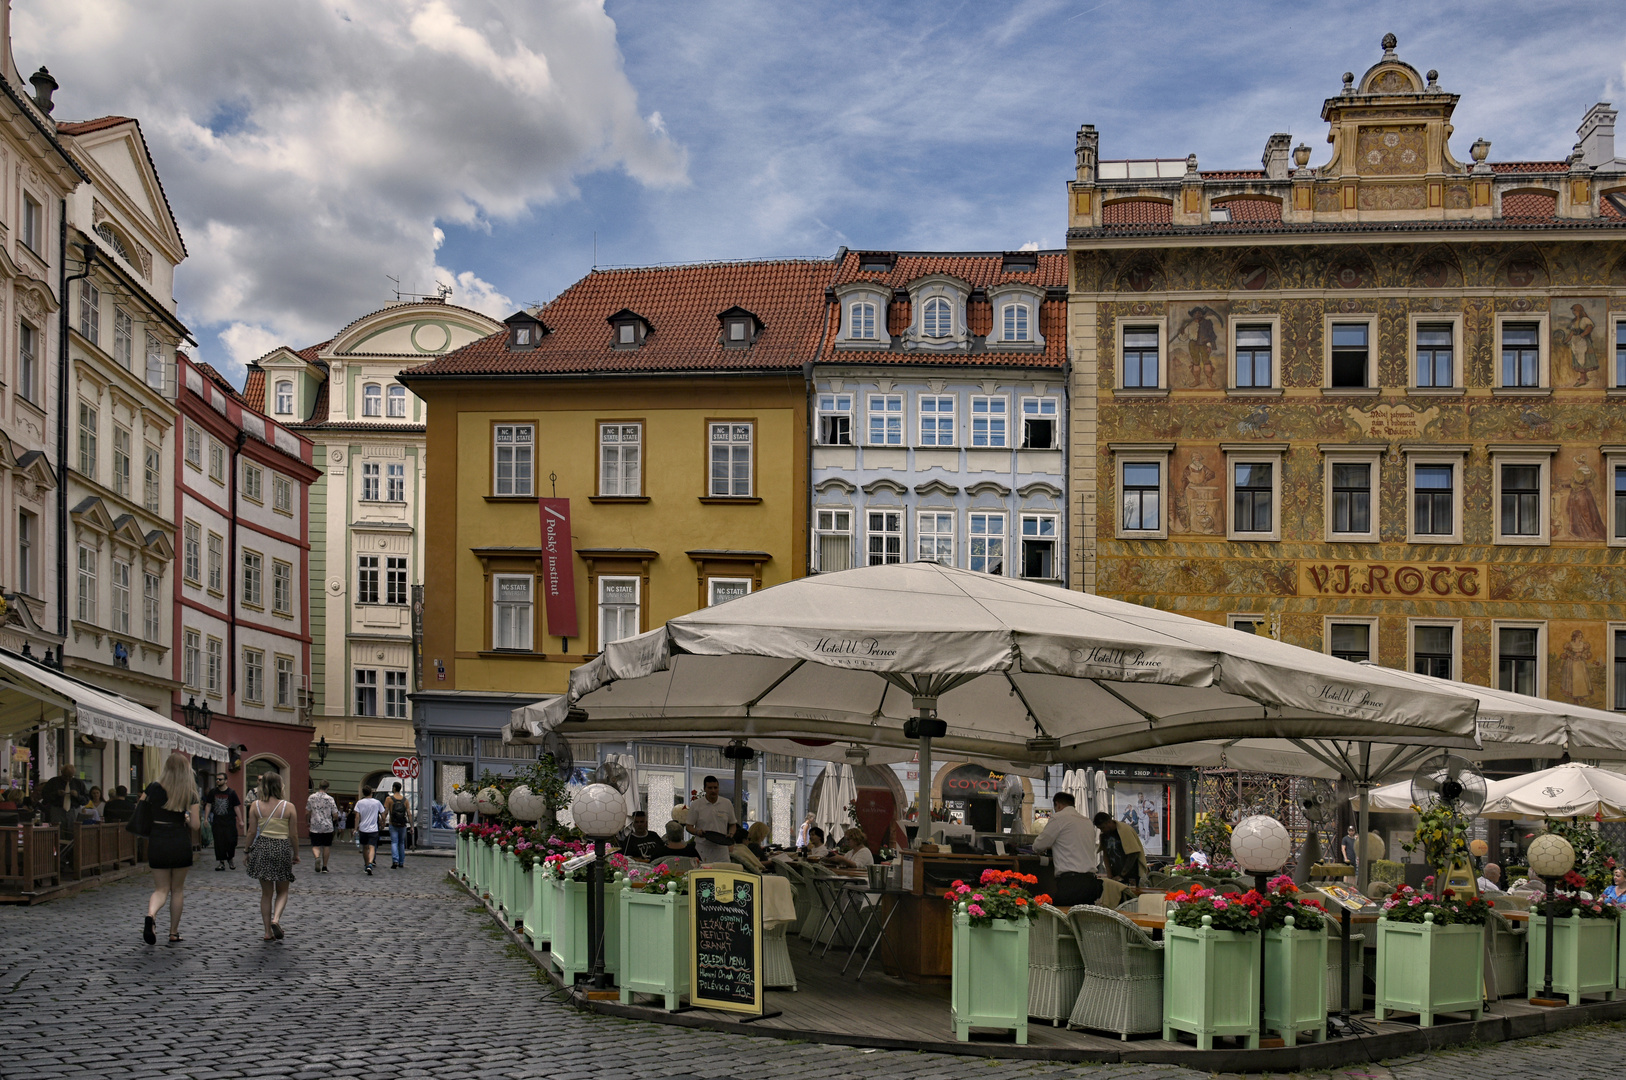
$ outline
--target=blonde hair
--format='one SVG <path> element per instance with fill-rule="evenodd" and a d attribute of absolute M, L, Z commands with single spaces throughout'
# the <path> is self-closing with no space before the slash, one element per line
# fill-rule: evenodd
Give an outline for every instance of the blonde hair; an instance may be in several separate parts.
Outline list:
<path fill-rule="evenodd" d="M 179 752 L 169 754 L 162 768 L 158 782 L 165 792 L 167 797 L 164 810 L 184 812 L 198 801 L 198 792 L 189 757 Z"/>
<path fill-rule="evenodd" d="M 771 826 L 766 822 L 759 821 L 752 824 L 749 829 L 747 836 L 747 843 L 761 843 L 770 839 L 772 832 Z"/>

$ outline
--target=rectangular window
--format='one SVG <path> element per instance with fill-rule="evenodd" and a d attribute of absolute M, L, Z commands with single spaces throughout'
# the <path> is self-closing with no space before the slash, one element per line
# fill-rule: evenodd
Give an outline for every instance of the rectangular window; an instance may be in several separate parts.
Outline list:
<path fill-rule="evenodd" d="M 954 562 L 954 514 L 950 512 L 920 512 L 917 516 L 918 559 L 922 561 L 933 561 L 952 566 Z"/>
<path fill-rule="evenodd" d="M 902 446 L 903 402 L 902 395 L 868 395 L 867 408 L 869 433 L 868 444 L 878 446 Z"/>
<path fill-rule="evenodd" d="M 358 574 L 356 602 L 363 604 L 378 604 L 380 595 L 379 556 L 363 555 L 358 557 Z"/>
<path fill-rule="evenodd" d="M 856 302 L 849 305 L 849 338 L 872 340 L 876 339 L 876 305 L 872 303 Z"/>
<path fill-rule="evenodd" d="M 1266 462 L 1235 462 L 1233 466 L 1233 531 L 1239 533 L 1270 533 L 1274 531 L 1273 507 L 1274 482 L 1274 464 Z"/>
<path fill-rule="evenodd" d="M 18 555 L 18 587 L 21 592 L 30 596 L 35 595 L 35 546 L 38 539 L 36 519 L 34 515 L 26 511 L 19 511 L 17 535 Z"/>
<path fill-rule="evenodd" d="M 183 526 L 183 576 L 185 580 L 194 584 L 201 584 L 202 579 L 201 556 L 201 527 L 192 521 L 184 521 Z"/>
<path fill-rule="evenodd" d="M 955 398 L 951 396 L 921 395 L 918 399 L 918 407 L 920 427 L 920 446 L 954 446 Z"/>
<path fill-rule="evenodd" d="M 404 605 L 408 602 L 408 589 L 407 558 L 403 556 L 394 556 L 385 558 L 385 602 L 389 604 Z"/>
<path fill-rule="evenodd" d="M 244 551 L 242 558 L 242 604 L 253 607 L 263 607 L 263 556 L 256 552 Z"/>
<path fill-rule="evenodd" d="M 45 241 L 45 227 L 43 210 L 41 204 L 26 193 L 23 197 L 22 242 L 37 255 L 43 254 Z"/>
<path fill-rule="evenodd" d="M 972 571 L 1003 575 L 1005 571 L 1006 533 L 1006 518 L 1004 514 L 971 513 L 969 517 L 969 567 Z"/>
<path fill-rule="evenodd" d="M 245 498 L 256 503 L 263 503 L 263 470 L 256 466 L 245 461 L 243 476 L 243 494 Z"/>
<path fill-rule="evenodd" d="M 749 497 L 752 493 L 752 441 L 754 424 L 749 423 L 710 423 L 710 481 L 709 494 L 713 497 Z"/>
<path fill-rule="evenodd" d="M 1240 388 L 1268 388 L 1272 386 L 1272 342 L 1273 326 L 1266 325 L 1239 325 L 1236 330 L 1236 386 Z"/>
<path fill-rule="evenodd" d="M 395 502 L 405 502 L 405 468 L 404 464 L 386 464 L 385 487 L 385 500 Z"/>
<path fill-rule="evenodd" d="M 1370 623 L 1334 623 L 1329 626 L 1329 651 L 1332 656 L 1353 662 L 1371 661 L 1372 657 L 1371 639 L 1373 627 Z"/>
<path fill-rule="evenodd" d="M 218 484 L 224 485 L 225 479 L 225 451 L 223 446 L 212 439 L 209 442 L 209 475 L 211 480 Z"/>
<path fill-rule="evenodd" d="M 1615 357 L 1616 379 L 1615 386 L 1620 387 L 1626 387 L 1626 320 L 1622 320 L 1615 323 Z"/>
<path fill-rule="evenodd" d="M 1021 448 L 1026 449 L 1052 449 L 1057 446 L 1058 422 L 1058 400 L 1052 397 L 1039 398 L 1024 398 L 1021 403 L 1023 428 Z"/>
<path fill-rule="evenodd" d="M 115 425 L 112 460 L 112 487 L 118 495 L 128 498 L 131 493 L 131 432 Z"/>
<path fill-rule="evenodd" d="M 384 716 L 395 718 L 407 718 L 407 672 L 400 670 L 386 670 L 384 674 Z"/>
<path fill-rule="evenodd" d="M 1021 540 L 1022 576 L 1026 578 L 1052 580 L 1059 578 L 1056 547 L 1057 541 L 1057 517 L 1050 515 L 1023 515 L 1021 519 Z"/>
<path fill-rule="evenodd" d="M 1126 462 L 1122 464 L 1123 504 L 1122 527 L 1124 531 L 1154 532 L 1162 530 L 1161 505 L 1161 478 L 1162 466 L 1160 462 Z"/>
<path fill-rule="evenodd" d="M 291 381 L 284 380 L 276 382 L 274 396 L 274 410 L 277 415 L 291 415 L 293 411 L 293 385 Z"/>
<path fill-rule="evenodd" d="M 1502 385 L 1506 387 L 1532 388 L 1540 386 L 1539 357 L 1539 323 L 1508 322 L 1501 325 L 1502 349 Z"/>
<path fill-rule="evenodd" d="M 971 443 L 973 447 L 1003 448 L 1009 445 L 1007 432 L 1008 422 L 1007 415 L 1008 399 L 1004 397 L 972 396 L 971 401 Z"/>
<path fill-rule="evenodd" d="M 39 337 L 37 330 L 26 323 L 19 323 L 19 392 L 24 399 L 38 404 L 38 359 Z"/>
<path fill-rule="evenodd" d="M 128 635 L 130 631 L 131 601 L 131 581 L 132 569 L 129 563 L 114 559 L 112 563 L 111 596 L 111 616 L 109 628 L 115 632 Z"/>
<path fill-rule="evenodd" d="M 1123 387 L 1128 388 L 1154 389 L 1160 386 L 1159 355 L 1159 335 L 1156 326 L 1127 326 L 1123 332 Z"/>
<path fill-rule="evenodd" d="M 122 309 L 114 307 L 114 359 L 127 370 L 133 370 L 133 322 L 131 316 Z"/>
<path fill-rule="evenodd" d="M 166 365 L 162 341 L 149 331 L 145 336 L 145 364 L 147 385 L 152 389 L 161 393 L 165 390 L 165 373 Z"/>
<path fill-rule="evenodd" d="M 92 548 L 80 544 L 77 549 L 77 601 L 76 616 L 79 621 L 94 624 L 97 620 L 97 552 Z"/>
<path fill-rule="evenodd" d="M 635 577 L 604 577 L 599 579 L 599 648 L 614 642 L 635 636 L 639 633 L 639 599 L 640 580 Z"/>
<path fill-rule="evenodd" d="M 641 497 L 641 458 L 642 424 L 602 423 L 599 427 L 600 454 L 599 495 L 611 497 Z"/>
<path fill-rule="evenodd" d="M 1500 531 L 1503 536 L 1539 536 L 1541 531 L 1541 466 L 1534 464 L 1503 464 L 1499 466 L 1500 480 L 1500 497 L 1499 501 Z"/>
<path fill-rule="evenodd" d="M 201 638 L 198 631 L 186 628 L 183 632 L 183 681 L 185 686 L 192 689 L 200 689 L 201 647 Z"/>
<path fill-rule="evenodd" d="M 1364 323 L 1331 324 L 1331 355 L 1330 386 L 1334 388 L 1363 388 L 1368 386 L 1369 338 L 1370 324 Z"/>
<path fill-rule="evenodd" d="M 355 716 L 374 717 L 378 715 L 378 671 L 374 669 L 354 669 Z"/>
<path fill-rule="evenodd" d="M 207 639 L 205 650 L 205 689 L 210 695 L 220 696 L 223 690 L 223 670 L 224 648 L 221 640 L 212 637 Z"/>
<path fill-rule="evenodd" d="M 80 335 L 93 345 L 99 345 L 100 315 L 100 290 L 94 282 L 87 278 L 81 281 L 78 327 Z"/>
<path fill-rule="evenodd" d="M 1002 311 L 1003 340 L 1013 342 L 1026 342 L 1032 340 L 1030 325 L 1030 308 L 1027 304 L 1011 303 L 1003 306 Z"/>
<path fill-rule="evenodd" d="M 85 402 L 80 402 L 78 410 L 78 468 L 82 475 L 89 479 L 95 480 L 98 454 L 98 433 L 99 415 L 97 410 Z"/>
<path fill-rule="evenodd" d="M 818 436 L 820 445 L 852 445 L 852 394 L 820 394 L 818 400 Z"/>
<path fill-rule="evenodd" d="M 1334 462 L 1332 466 L 1332 512 L 1331 531 L 1335 534 L 1371 534 L 1372 464 Z"/>
<path fill-rule="evenodd" d="M 1419 535 L 1448 536 L 1454 534 L 1454 466 L 1446 464 L 1418 464 L 1413 469 L 1413 532 Z"/>
<path fill-rule="evenodd" d="M 278 512 L 291 514 L 293 510 L 293 486 L 291 480 L 287 477 L 273 473 L 273 509 Z"/>
<path fill-rule="evenodd" d="M 144 504 L 147 511 L 154 513 L 160 512 L 162 496 L 162 478 L 163 474 L 160 449 L 149 444 L 144 446 Z"/>
<path fill-rule="evenodd" d="M 144 573 L 143 608 L 143 635 L 146 640 L 152 642 L 161 642 L 163 638 L 161 620 L 162 607 L 160 594 L 161 582 L 160 574 L 152 573 Z"/>
<path fill-rule="evenodd" d="M 386 396 L 387 402 L 387 416 L 393 418 L 405 418 L 407 414 L 406 404 L 407 406 L 406 387 L 397 385 L 388 387 Z"/>
<path fill-rule="evenodd" d="M 366 384 L 363 390 L 363 417 L 378 417 L 382 415 L 382 388 L 377 384 Z"/>
<path fill-rule="evenodd" d="M 719 578 L 707 579 L 707 588 L 708 606 L 715 606 L 747 595 L 751 592 L 752 582 L 749 578 Z"/>
<path fill-rule="evenodd" d="M 1617 629 L 1612 633 L 1614 689 L 1612 708 L 1618 711 L 1626 711 L 1626 630 Z"/>
<path fill-rule="evenodd" d="M 223 577 L 224 543 L 223 536 L 210 532 L 207 541 L 207 587 L 210 591 L 218 594 L 223 592 Z"/>
<path fill-rule="evenodd" d="M 530 424 L 501 424 L 495 426 L 494 471 L 495 475 L 494 494 L 498 496 L 525 497 L 534 495 L 533 474 L 535 426 Z"/>
<path fill-rule="evenodd" d="M 1229 628 L 1241 632 L 1258 636 L 1269 636 L 1269 632 L 1266 617 L 1249 614 L 1231 615 L 1227 617 L 1227 624 Z"/>
<path fill-rule="evenodd" d="M 1448 388 L 1455 385 L 1454 344 L 1453 326 L 1449 323 L 1441 324 L 1419 323 L 1416 329 L 1416 378 L 1418 387 L 1435 388 Z"/>
<path fill-rule="evenodd" d="M 1614 525 L 1614 535 L 1616 539 L 1626 539 L 1626 465 L 1616 465 L 1612 470 L 1612 513 Z"/>
<path fill-rule="evenodd" d="M 263 703 L 265 678 L 265 655 L 263 651 L 254 649 L 245 649 L 243 654 L 244 660 L 244 697 L 247 702 L 258 704 Z"/>
<path fill-rule="evenodd" d="M 903 546 L 902 511 L 870 511 L 867 515 L 867 564 L 872 566 L 901 563 Z"/>
<path fill-rule="evenodd" d="M 1500 689 L 1526 695 L 1536 695 L 1538 691 L 1537 674 L 1539 629 L 1531 627 L 1497 627 L 1497 647 L 1498 685 Z"/>
<path fill-rule="evenodd" d="M 361 468 L 362 482 L 360 497 L 362 501 L 380 501 L 380 481 L 381 467 L 379 463 L 370 463 L 363 463 Z"/>
<path fill-rule="evenodd" d="M 817 569 L 823 573 L 847 569 L 852 566 L 851 510 L 817 510 L 815 553 Z"/>
<path fill-rule="evenodd" d="M 279 708 L 292 708 L 294 698 L 294 661 L 292 657 L 278 656 L 275 660 L 276 682 L 275 706 Z"/>
<path fill-rule="evenodd" d="M 196 468 L 202 469 L 202 441 L 200 431 L 188 424 L 185 430 L 185 458 L 186 462 Z"/>
<path fill-rule="evenodd" d="M 1413 626 L 1413 642 L 1412 665 L 1414 673 L 1450 680 L 1453 672 L 1453 652 L 1454 626 Z"/>
<path fill-rule="evenodd" d="M 533 607 L 533 576 L 498 574 L 492 577 L 493 599 L 493 648 L 501 650 L 532 650 Z"/>
<path fill-rule="evenodd" d="M 273 560 L 273 611 L 278 614 L 291 615 L 293 589 L 291 564 L 278 560 Z"/>

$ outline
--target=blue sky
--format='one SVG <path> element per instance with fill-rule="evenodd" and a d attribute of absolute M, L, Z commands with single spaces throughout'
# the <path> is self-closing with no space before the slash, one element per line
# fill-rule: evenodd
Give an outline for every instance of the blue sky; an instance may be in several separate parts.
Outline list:
<path fill-rule="evenodd" d="M 1626 25 L 1618 3 L 1246 4 L 1031 0 L 1008 3 L 755 3 L 728 1 L 371 0 L 189 3 L 185 0 L 15 0 L 14 52 L 25 72 L 45 61 L 63 84 L 58 115 L 71 119 L 117 112 L 140 117 L 193 255 L 179 272 L 177 296 L 205 357 L 231 370 L 277 343 L 307 345 L 390 298 L 389 274 L 411 290 L 452 282 L 458 300 L 497 313 L 554 296 L 593 265 L 618 265 L 831 253 L 838 247 L 970 249 L 1061 246 L 1075 130 L 1094 122 L 1105 158 L 1198 155 L 1203 169 L 1257 167 L 1268 134 L 1284 130 L 1326 159 L 1320 103 L 1378 59 L 1382 34 L 1395 32 L 1401 56 L 1461 97 L 1452 145 L 1460 159 L 1477 136 L 1492 140 L 1492 160 L 1565 157 L 1582 114 L 1596 100 L 1623 101 Z"/>

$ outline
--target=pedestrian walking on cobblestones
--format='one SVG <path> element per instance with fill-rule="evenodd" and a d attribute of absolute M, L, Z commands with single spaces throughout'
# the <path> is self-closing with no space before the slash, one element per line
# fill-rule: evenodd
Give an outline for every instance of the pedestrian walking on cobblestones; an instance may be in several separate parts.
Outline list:
<path fill-rule="evenodd" d="M 291 805 L 283 797 L 281 774 L 269 772 L 262 776 L 258 796 L 249 811 L 249 843 L 246 862 L 248 874 L 261 882 L 261 911 L 265 940 L 281 940 L 285 935 L 280 921 L 288 900 L 290 885 L 294 879 L 293 868 L 299 861 L 294 829 L 296 823 Z"/>
<path fill-rule="evenodd" d="M 336 828 L 335 820 L 339 815 L 337 804 L 329 792 L 329 781 L 323 779 L 319 784 L 319 790 L 309 796 L 307 802 L 307 820 L 312 853 L 314 873 L 328 873 L 328 864 Z"/>
<path fill-rule="evenodd" d="M 229 867 L 235 871 L 235 853 L 242 828 L 243 815 L 241 798 L 229 788 L 227 774 L 221 773 L 216 775 L 216 787 L 206 797 L 209 819 L 217 862 L 216 870 L 221 871 Z"/>
<path fill-rule="evenodd" d="M 402 784 L 397 780 L 393 785 L 392 791 L 383 804 L 386 812 L 391 844 L 391 869 L 404 868 L 407 832 L 410 821 L 411 808 L 410 802 L 402 793 Z"/>
<path fill-rule="evenodd" d="M 380 822 L 383 811 L 383 804 L 373 797 L 373 789 L 363 786 L 362 791 L 363 797 L 355 806 L 357 840 L 364 858 L 364 870 L 370 877 L 375 867 L 376 853 L 379 837 Z"/>
<path fill-rule="evenodd" d="M 169 942 L 181 942 L 179 927 L 184 904 L 184 886 L 188 871 L 193 864 L 193 839 L 201 827 L 199 798 L 189 758 L 178 751 L 168 755 L 158 781 L 148 785 L 141 799 L 152 806 L 152 826 L 148 841 L 148 862 L 154 882 L 143 927 L 143 940 L 150 945 L 156 943 L 155 918 L 167 901 L 169 905 Z"/>

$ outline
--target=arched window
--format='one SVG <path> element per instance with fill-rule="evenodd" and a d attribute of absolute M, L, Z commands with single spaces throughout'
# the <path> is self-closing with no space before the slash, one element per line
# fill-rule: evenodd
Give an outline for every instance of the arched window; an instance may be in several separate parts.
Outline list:
<path fill-rule="evenodd" d="M 366 384 L 363 390 L 363 415 L 367 417 L 378 417 L 382 415 L 382 387 L 377 384 Z"/>
<path fill-rule="evenodd" d="M 952 330 L 951 307 L 949 301 L 939 296 L 927 301 L 924 311 L 923 326 L 925 336 L 935 338 L 950 337 Z"/>
<path fill-rule="evenodd" d="M 389 387 L 387 396 L 388 404 L 387 413 L 389 417 L 398 418 L 404 418 L 407 414 L 406 387 L 397 385 Z"/>
<path fill-rule="evenodd" d="M 275 413 L 279 415 L 291 415 L 293 411 L 293 385 L 291 381 L 284 380 L 276 382 L 275 389 Z"/>
<path fill-rule="evenodd" d="M 1027 304 L 1013 303 L 1004 306 L 1002 314 L 1004 341 L 1032 341 L 1030 327 L 1030 310 Z"/>
<path fill-rule="evenodd" d="M 876 304 L 856 301 L 849 306 L 849 338 L 858 339 L 876 339 Z"/>
<path fill-rule="evenodd" d="M 133 262 L 126 246 L 121 239 L 108 224 L 105 223 L 96 227 L 95 232 L 104 241 L 122 258 L 127 262 Z"/>

